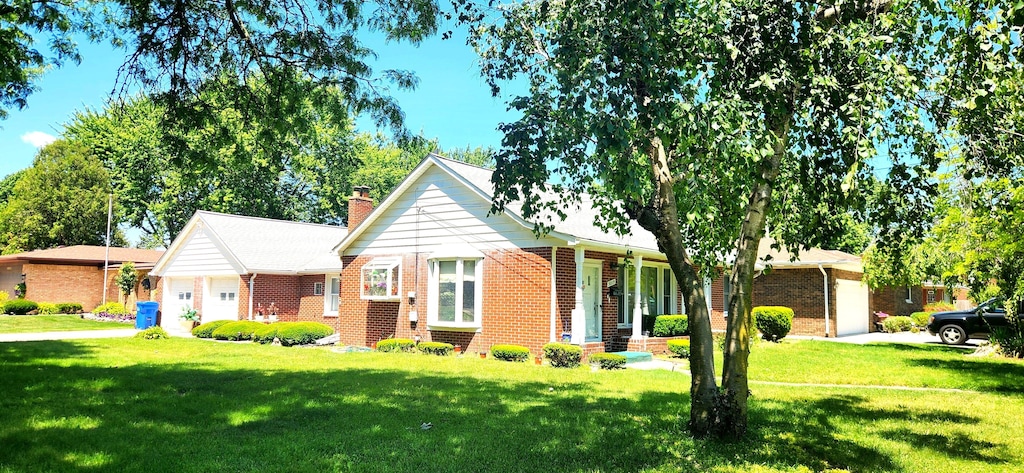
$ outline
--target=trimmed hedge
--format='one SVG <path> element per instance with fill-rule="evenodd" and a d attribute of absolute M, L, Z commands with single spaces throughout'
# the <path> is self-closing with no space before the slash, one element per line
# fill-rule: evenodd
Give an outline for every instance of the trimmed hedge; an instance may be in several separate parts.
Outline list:
<path fill-rule="evenodd" d="M 109 302 L 93 309 L 92 312 L 94 314 L 103 312 L 109 314 L 116 315 L 120 315 L 125 314 L 128 312 L 125 307 L 121 304 L 117 302 Z"/>
<path fill-rule="evenodd" d="M 3 304 L 3 312 L 8 314 L 21 315 L 25 315 L 38 309 L 38 304 L 33 301 L 22 299 L 12 299 Z"/>
<path fill-rule="evenodd" d="M 440 342 L 421 342 L 417 347 L 419 351 L 425 354 L 428 354 L 440 356 L 449 356 L 454 354 L 454 347 L 452 344 Z"/>
<path fill-rule="evenodd" d="M 574 345 L 556 342 L 544 345 L 543 349 L 545 357 L 553 367 L 559 367 L 574 368 L 579 366 L 582 358 L 583 351 L 581 347 Z"/>
<path fill-rule="evenodd" d="M 79 314 L 83 312 L 83 306 L 81 303 L 71 302 L 66 302 L 62 303 L 58 303 L 56 304 L 61 314 Z"/>
<path fill-rule="evenodd" d="M 213 338 L 220 340 L 237 341 L 252 340 L 253 332 L 265 324 L 259 322 L 251 321 L 232 321 L 213 330 L 212 334 Z"/>
<path fill-rule="evenodd" d="M 594 353 L 589 358 L 589 362 L 592 364 L 597 363 L 601 369 L 611 370 L 616 369 L 625 369 L 626 357 L 622 355 L 611 353 Z"/>
<path fill-rule="evenodd" d="M 882 325 L 885 332 L 890 333 L 909 331 L 913 325 L 911 317 L 905 316 L 890 316 L 883 321 Z"/>
<path fill-rule="evenodd" d="M 41 315 L 52 315 L 61 313 L 57 304 L 45 302 L 38 303 L 37 313 Z"/>
<path fill-rule="evenodd" d="M 952 311 L 956 310 L 955 305 L 942 301 L 937 301 L 925 305 L 922 310 L 924 312 L 931 312 Z"/>
<path fill-rule="evenodd" d="M 752 308 L 752 314 L 756 328 L 760 331 L 764 340 L 777 342 L 784 338 L 791 330 L 794 316 L 794 312 L 791 308 L 780 306 L 760 306 Z"/>
<path fill-rule="evenodd" d="M 389 353 L 392 352 L 412 352 L 415 348 L 415 344 L 414 340 L 405 338 L 391 338 L 378 341 L 376 347 L 376 351 Z"/>
<path fill-rule="evenodd" d="M 528 348 L 522 346 L 510 344 L 501 344 L 497 345 L 493 345 L 490 350 L 493 357 L 498 360 L 517 362 L 524 362 L 529 359 L 530 353 Z"/>
<path fill-rule="evenodd" d="M 922 312 L 915 312 L 910 315 L 913 325 L 920 327 L 926 327 L 930 318 L 932 313 L 930 312 L 920 311 Z M 883 323 L 884 326 L 884 320 Z"/>
<path fill-rule="evenodd" d="M 217 320 L 199 325 L 193 328 L 191 333 L 194 337 L 201 338 L 213 338 L 212 332 L 222 326 L 232 322 L 229 320 Z"/>
<path fill-rule="evenodd" d="M 169 338 L 168 333 L 162 328 L 158 326 L 153 326 L 142 331 L 136 334 L 135 338 L 151 340 L 158 339 L 165 339 Z"/>
<path fill-rule="evenodd" d="M 273 323 L 271 324 L 265 324 L 261 327 L 253 331 L 252 341 L 263 344 L 271 344 L 277 336 L 278 329 L 281 323 Z"/>
<path fill-rule="evenodd" d="M 690 339 L 674 339 L 667 341 L 667 346 L 668 350 L 677 356 L 681 358 L 689 358 L 690 350 Z"/>
<path fill-rule="evenodd" d="M 686 335 L 688 331 L 688 317 L 685 315 L 663 315 L 656 317 L 652 334 L 657 337 L 665 337 Z"/>
<path fill-rule="evenodd" d="M 281 341 L 282 346 L 308 345 L 323 337 L 333 334 L 334 330 L 329 326 L 318 322 L 277 322 L 278 325 L 276 337 Z"/>

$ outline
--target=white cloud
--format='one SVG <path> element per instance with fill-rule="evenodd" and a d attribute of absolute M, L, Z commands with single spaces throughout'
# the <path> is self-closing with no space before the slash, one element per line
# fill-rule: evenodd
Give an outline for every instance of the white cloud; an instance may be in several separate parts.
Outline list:
<path fill-rule="evenodd" d="M 56 137 L 41 131 L 32 131 L 21 136 L 21 140 L 37 148 L 41 148 L 55 141 Z"/>

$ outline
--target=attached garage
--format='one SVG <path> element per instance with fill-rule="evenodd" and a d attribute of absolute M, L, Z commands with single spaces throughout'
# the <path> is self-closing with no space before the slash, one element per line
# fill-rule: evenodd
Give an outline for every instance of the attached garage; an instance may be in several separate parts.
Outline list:
<path fill-rule="evenodd" d="M 836 279 L 836 336 L 841 336 L 867 333 L 869 329 L 870 312 L 869 303 L 869 290 L 866 284 L 858 280 Z"/>
<path fill-rule="evenodd" d="M 238 297 L 240 278 L 236 275 L 226 277 L 213 277 L 207 278 L 208 292 L 204 298 L 202 307 L 203 321 L 208 322 L 216 320 L 237 320 L 239 313 L 239 301 Z"/>
<path fill-rule="evenodd" d="M 187 308 L 194 308 L 195 298 L 193 277 L 175 277 L 163 279 L 165 286 L 161 308 L 162 313 L 161 324 L 165 329 L 169 328 L 176 329 L 179 324 L 178 319 L 180 314 Z"/>

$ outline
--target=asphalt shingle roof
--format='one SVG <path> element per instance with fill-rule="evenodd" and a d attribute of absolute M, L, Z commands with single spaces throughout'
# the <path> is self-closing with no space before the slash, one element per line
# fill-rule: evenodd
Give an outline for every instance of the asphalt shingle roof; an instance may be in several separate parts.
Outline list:
<path fill-rule="evenodd" d="M 104 263 L 107 248 L 103 246 L 77 245 L 71 246 L 25 252 L 0 256 L 0 261 L 57 261 L 91 263 Z M 163 255 L 163 250 L 153 250 L 132 248 L 110 247 L 109 260 L 112 264 L 130 261 L 136 263 L 154 263 Z"/>

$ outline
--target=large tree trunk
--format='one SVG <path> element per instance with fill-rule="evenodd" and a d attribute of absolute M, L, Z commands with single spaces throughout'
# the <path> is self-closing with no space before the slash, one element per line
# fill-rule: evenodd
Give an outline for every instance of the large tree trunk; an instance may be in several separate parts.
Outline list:
<path fill-rule="evenodd" d="M 689 319 L 691 345 L 690 366 L 692 375 L 691 388 L 691 407 L 689 428 L 694 437 L 705 437 L 713 433 L 719 423 L 719 417 L 716 411 L 718 392 L 714 368 L 714 346 L 709 312 L 705 302 L 704 285 L 687 254 L 680 232 L 677 207 L 673 185 L 674 181 L 664 147 L 658 138 L 651 140 L 648 155 L 652 170 L 652 176 L 656 191 L 650 210 L 634 216 L 641 225 L 656 236 L 660 249 L 666 256 L 680 288 Z"/>
<path fill-rule="evenodd" d="M 751 294 L 759 243 L 765 227 L 767 210 L 770 204 L 775 181 L 779 173 L 782 159 L 786 153 L 789 122 L 787 118 L 772 128 L 774 143 L 772 156 L 764 162 L 761 179 L 753 188 L 749 197 L 745 218 L 741 225 L 735 262 L 729 275 L 731 287 L 726 303 L 729 310 L 724 356 L 722 388 L 724 392 L 719 414 L 721 422 L 717 437 L 738 438 L 745 434 L 748 424 L 747 400 L 749 393 L 747 372 L 750 340 L 751 334 L 755 332 L 751 315 L 752 303 Z"/>

